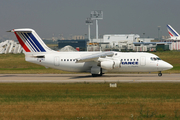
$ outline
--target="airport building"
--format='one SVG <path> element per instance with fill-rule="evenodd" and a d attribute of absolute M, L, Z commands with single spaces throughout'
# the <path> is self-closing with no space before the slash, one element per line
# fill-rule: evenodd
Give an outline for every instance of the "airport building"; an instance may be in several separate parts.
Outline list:
<path fill-rule="evenodd" d="M 97 42 L 98 43 L 102 42 L 106 43 L 110 43 L 110 45 L 114 45 L 113 44 L 115 45 L 119 42 L 126 42 L 124 41 L 133 42 L 140 42 L 140 36 L 137 34 L 107 34 L 102 36 L 104 37 L 101 39 L 93 39 L 93 42 Z"/>
<path fill-rule="evenodd" d="M 165 50 L 163 51 L 170 50 L 178 50 L 180 47 L 180 46 L 179 42 L 166 41 L 152 42 L 151 41 L 155 39 L 153 38 L 140 38 L 140 35 L 136 34 L 106 34 L 108 35 L 104 35 L 103 38 L 97 39 L 92 39 L 92 42 L 88 42 L 90 41 L 86 39 L 76 40 L 58 40 L 58 48 L 60 49 L 66 46 L 71 46 L 76 49 L 80 51 L 139 51 L 154 51 Z"/>
<path fill-rule="evenodd" d="M 176 48 L 173 46 L 178 46 L 173 44 L 179 44 L 176 42 L 177 43 L 168 42 L 164 42 L 162 41 L 150 42 L 154 40 L 154 38 L 140 38 L 140 36 L 135 34 L 129 34 L 131 35 L 125 34 L 120 34 L 118 35 L 104 35 L 103 39 L 98 39 L 100 40 L 92 39 L 98 43 L 94 44 L 88 44 L 88 46 L 87 50 L 90 51 L 96 51 L 100 50 L 105 51 L 155 51 L 164 50 L 164 51 L 169 50 L 173 50 Z M 111 38 L 113 39 L 110 39 Z"/>
<path fill-rule="evenodd" d="M 169 44 L 170 51 L 171 50 L 180 50 L 180 40 L 161 40 L 161 42 L 165 42 L 170 43 L 172 44 Z"/>

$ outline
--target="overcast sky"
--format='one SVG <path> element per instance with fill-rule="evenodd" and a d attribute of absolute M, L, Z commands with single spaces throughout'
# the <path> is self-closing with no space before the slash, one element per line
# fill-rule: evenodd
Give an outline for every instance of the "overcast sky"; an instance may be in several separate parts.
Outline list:
<path fill-rule="evenodd" d="M 90 16 L 90 12 L 94 10 L 102 10 L 104 16 L 103 20 L 99 20 L 99 35 L 108 34 L 130 34 L 128 33 L 138 34 L 142 36 L 144 32 L 146 37 L 158 37 L 158 26 L 161 26 L 161 34 L 165 36 L 169 36 L 165 25 L 169 24 L 178 32 L 180 33 L 180 0 L 0 0 L 0 38 L 4 35 L 13 36 L 14 34 L 10 33 L 6 33 L 6 31 L 11 29 L 18 28 L 31 28 L 35 30 L 42 38 L 49 38 L 53 36 L 51 35 L 58 36 L 60 33 L 66 36 L 70 34 L 75 35 L 82 35 L 87 34 L 87 27 L 85 23 L 86 18 Z M 94 23 L 91 27 L 91 32 L 94 37 L 95 35 L 95 20 Z"/>

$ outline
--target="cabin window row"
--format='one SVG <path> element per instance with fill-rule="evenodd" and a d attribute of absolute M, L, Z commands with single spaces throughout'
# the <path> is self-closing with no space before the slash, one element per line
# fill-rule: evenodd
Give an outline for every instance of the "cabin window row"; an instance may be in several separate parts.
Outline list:
<path fill-rule="evenodd" d="M 76 59 L 61 59 L 61 61 L 76 61 Z"/>
<path fill-rule="evenodd" d="M 138 59 L 121 59 L 121 61 L 138 61 Z"/>

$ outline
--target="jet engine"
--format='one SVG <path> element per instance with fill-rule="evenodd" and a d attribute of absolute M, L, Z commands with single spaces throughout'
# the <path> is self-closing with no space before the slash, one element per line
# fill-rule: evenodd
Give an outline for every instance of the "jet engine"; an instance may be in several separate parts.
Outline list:
<path fill-rule="evenodd" d="M 115 64 L 114 65 L 114 69 L 117 69 L 121 67 L 121 61 L 119 60 L 113 60 Z"/>
<path fill-rule="evenodd" d="M 107 61 L 103 61 L 100 63 L 100 67 L 107 70 L 116 69 L 120 68 L 120 64 L 122 63 L 118 60 L 111 60 Z"/>

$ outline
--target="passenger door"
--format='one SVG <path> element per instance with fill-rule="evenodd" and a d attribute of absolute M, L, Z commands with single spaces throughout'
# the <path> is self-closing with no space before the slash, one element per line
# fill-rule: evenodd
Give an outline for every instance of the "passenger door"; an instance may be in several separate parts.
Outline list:
<path fill-rule="evenodd" d="M 142 56 L 140 60 L 141 60 L 140 63 L 141 61 L 141 66 L 145 66 L 146 64 L 146 57 Z"/>
<path fill-rule="evenodd" d="M 55 57 L 54 58 L 54 64 L 55 66 L 59 66 L 60 60 L 58 56 L 57 56 Z"/>

